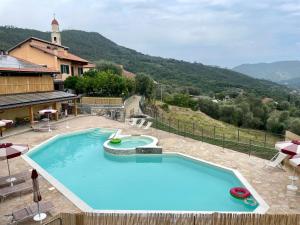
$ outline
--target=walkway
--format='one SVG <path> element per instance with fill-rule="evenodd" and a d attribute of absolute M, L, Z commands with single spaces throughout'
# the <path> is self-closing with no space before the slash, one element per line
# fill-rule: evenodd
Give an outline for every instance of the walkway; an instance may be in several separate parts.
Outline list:
<path fill-rule="evenodd" d="M 270 206 L 268 213 L 300 213 L 300 193 L 287 192 L 286 185 L 290 182 L 287 177 L 293 173 L 286 168 L 286 171 L 274 169 L 267 169 L 263 168 L 266 161 L 261 159 L 237 152 L 209 144 L 172 134 L 159 130 L 153 129 L 145 130 L 131 127 L 123 123 L 106 119 L 104 117 L 92 116 L 85 117 L 79 117 L 69 121 L 69 128 L 66 128 L 65 123 L 61 123 L 57 130 L 41 133 L 32 131 L 9 137 L 0 141 L 2 142 L 23 143 L 28 144 L 31 148 L 50 138 L 58 134 L 95 127 L 110 128 L 118 128 L 123 129 L 122 133 L 131 134 L 146 134 L 158 137 L 159 143 L 163 148 L 164 151 L 180 152 L 225 166 L 239 170 L 249 182 Z M 55 206 L 54 215 L 60 212 L 79 212 L 80 210 L 64 196 L 54 188 L 45 179 L 41 178 L 40 181 L 43 200 L 49 200 L 53 202 Z M 9 198 L 0 204 L 0 224 L 6 224 L 8 219 L 5 215 L 11 213 L 14 209 L 22 207 L 32 203 L 32 194 L 25 194 L 20 197 Z M 10 160 L 12 173 L 16 173 L 22 171 L 28 171 L 31 167 L 20 157 Z M 6 161 L 0 161 L 0 176 L 6 176 L 7 172 Z M 299 187 L 299 180 L 297 183 Z"/>
<path fill-rule="evenodd" d="M 132 96 L 126 100 L 125 105 L 126 114 L 126 118 L 129 118 L 131 115 L 136 114 L 141 114 L 142 112 L 140 108 L 139 103 L 141 99 L 141 96 L 135 95 Z"/>

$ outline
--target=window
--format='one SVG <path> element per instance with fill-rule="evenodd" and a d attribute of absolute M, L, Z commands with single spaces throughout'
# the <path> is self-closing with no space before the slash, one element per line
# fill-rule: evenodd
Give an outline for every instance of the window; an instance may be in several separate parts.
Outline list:
<path fill-rule="evenodd" d="M 82 75 L 83 73 L 83 68 L 82 67 L 78 67 L 78 75 Z"/>
<path fill-rule="evenodd" d="M 56 36 L 55 38 L 54 36 L 54 42 L 58 41 L 57 40 Z"/>
<path fill-rule="evenodd" d="M 69 65 L 65 65 L 61 64 L 61 73 L 69 74 Z"/>

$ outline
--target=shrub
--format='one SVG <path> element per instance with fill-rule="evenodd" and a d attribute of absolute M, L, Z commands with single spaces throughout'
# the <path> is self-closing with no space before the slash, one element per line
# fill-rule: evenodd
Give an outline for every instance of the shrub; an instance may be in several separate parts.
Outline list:
<path fill-rule="evenodd" d="M 289 130 L 290 128 L 290 131 L 299 135 L 300 135 L 300 119 L 295 119 L 293 120 L 292 120 L 291 124 Z"/>
<path fill-rule="evenodd" d="M 160 107 L 166 112 L 167 112 L 171 111 L 169 109 L 169 105 L 165 103 Z"/>

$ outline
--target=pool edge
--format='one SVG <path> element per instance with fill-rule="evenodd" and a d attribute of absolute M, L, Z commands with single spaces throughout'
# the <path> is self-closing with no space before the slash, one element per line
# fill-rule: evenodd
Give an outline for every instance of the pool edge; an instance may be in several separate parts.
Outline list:
<path fill-rule="evenodd" d="M 106 213 L 166 213 L 181 214 L 185 213 L 204 214 L 220 213 L 224 214 L 226 213 L 241 214 L 262 214 L 266 213 L 269 208 L 269 206 L 250 184 L 243 176 L 238 170 L 230 168 L 211 162 L 178 152 L 164 152 L 163 155 L 175 155 L 193 160 L 204 163 L 233 172 L 234 174 L 251 193 L 258 202 L 259 206 L 255 210 L 251 212 L 245 211 L 178 211 L 174 210 L 170 211 L 160 210 L 100 210 L 94 209 L 87 204 L 55 178 L 51 175 L 38 164 L 28 156 L 26 154 L 21 156 L 30 166 L 34 168 L 52 185 L 63 195 L 70 201 L 78 208 L 83 212 Z M 90 130 L 99 129 L 103 128 L 90 128 L 56 135 L 42 142 L 31 149 L 30 149 L 28 153 L 36 151 L 41 146 L 59 137 L 66 136 L 73 134 L 88 132 Z M 118 129 L 110 129 L 112 132 Z"/>

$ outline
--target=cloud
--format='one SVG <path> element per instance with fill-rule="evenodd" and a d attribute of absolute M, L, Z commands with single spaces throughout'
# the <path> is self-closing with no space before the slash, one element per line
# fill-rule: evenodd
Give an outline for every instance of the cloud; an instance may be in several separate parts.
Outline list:
<path fill-rule="evenodd" d="M 250 1 L 238 0 L 112 0 L 87 0 L 83 1 L 73 0 L 25 0 L 1 0 L 0 9 L 2 26 L 6 24 L 22 27 L 44 30 L 50 30 L 50 22 L 54 12 L 59 21 L 62 29 L 77 29 L 98 32 L 116 42 L 122 45 L 150 54 L 154 55 L 201 62 L 209 64 L 224 66 L 233 66 L 241 63 L 279 60 L 294 59 L 299 58 L 299 41 L 300 33 L 298 19 L 300 15 L 300 3 L 296 0 L 254 0 Z"/>

